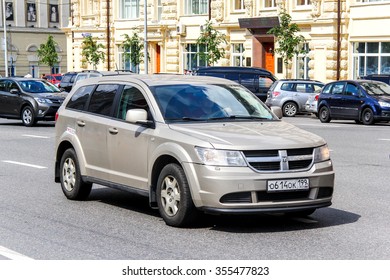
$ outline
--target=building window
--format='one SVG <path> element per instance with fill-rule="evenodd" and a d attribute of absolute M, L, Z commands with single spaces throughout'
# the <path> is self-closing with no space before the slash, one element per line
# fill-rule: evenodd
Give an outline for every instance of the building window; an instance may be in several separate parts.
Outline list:
<path fill-rule="evenodd" d="M 372 74 L 390 74 L 390 42 L 358 42 L 353 44 L 353 77 L 356 78 L 361 77 Z"/>
<path fill-rule="evenodd" d="M 159 21 L 163 20 L 162 19 L 162 13 L 163 9 L 162 0 L 157 0 L 157 6 L 156 4 L 157 10 L 157 14 L 156 19 Z"/>
<path fill-rule="evenodd" d="M 191 15 L 208 14 L 208 0 L 186 0 L 185 3 L 185 12 L 187 15 Z"/>
<path fill-rule="evenodd" d="M 311 5 L 311 0 L 297 0 L 297 6 L 307 5 Z"/>
<path fill-rule="evenodd" d="M 200 52 L 204 52 L 207 53 L 207 49 L 206 46 L 202 45 L 194 44 L 187 44 L 184 51 L 183 56 L 184 54 L 184 72 L 188 71 L 186 70 L 191 70 L 191 71 L 200 66 L 207 66 L 207 62 L 204 56 L 199 55 Z"/>
<path fill-rule="evenodd" d="M 81 1 L 83 10 L 83 15 L 93 15 L 95 10 L 95 5 L 93 0 L 84 0 L 86 1 Z"/>
<path fill-rule="evenodd" d="M 276 7 L 275 2 L 275 0 L 265 0 L 264 3 L 264 7 L 267 8 L 272 8 Z"/>
<path fill-rule="evenodd" d="M 139 0 L 121 0 L 120 7 L 121 7 L 120 12 L 121 10 L 120 18 L 125 19 L 135 19 L 139 18 Z"/>
<path fill-rule="evenodd" d="M 310 59 L 308 55 L 308 54 L 310 50 L 307 42 L 303 45 L 303 49 L 305 52 L 304 54 L 300 54 L 297 56 L 296 63 L 296 78 L 301 79 L 309 79 L 309 69 L 310 71 L 309 64 Z"/>
<path fill-rule="evenodd" d="M 130 50 L 126 51 L 125 49 L 121 48 L 118 50 L 119 60 L 119 64 L 120 62 L 119 69 L 122 70 L 130 70 L 135 73 L 139 73 L 139 65 L 136 66 L 131 63 L 130 58 L 129 56 L 125 55 L 125 53 L 129 53 L 130 55 Z"/>
<path fill-rule="evenodd" d="M 244 63 L 244 52 L 245 50 L 243 44 L 232 44 L 232 66 L 245 66 Z"/>
<path fill-rule="evenodd" d="M 244 0 L 234 0 L 234 9 L 237 10 L 244 10 L 245 8 Z"/>
<path fill-rule="evenodd" d="M 27 18 L 26 18 L 28 22 L 35 22 L 37 21 L 37 17 L 36 4 L 34 3 L 27 3 Z"/>

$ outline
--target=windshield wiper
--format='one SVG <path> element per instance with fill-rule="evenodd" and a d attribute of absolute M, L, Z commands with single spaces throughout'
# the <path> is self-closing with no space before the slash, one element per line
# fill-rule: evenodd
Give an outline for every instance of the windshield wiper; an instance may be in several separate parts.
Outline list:
<path fill-rule="evenodd" d="M 215 120 L 232 119 L 239 119 L 260 120 L 273 120 L 265 117 L 248 116 L 234 115 L 230 115 L 232 116 L 218 117 L 210 118 L 207 120 Z"/>

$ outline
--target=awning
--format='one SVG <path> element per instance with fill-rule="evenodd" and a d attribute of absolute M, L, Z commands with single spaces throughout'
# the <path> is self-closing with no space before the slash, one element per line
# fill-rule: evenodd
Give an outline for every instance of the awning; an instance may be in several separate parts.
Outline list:
<path fill-rule="evenodd" d="M 245 28 L 249 30 L 253 35 L 258 35 L 265 34 L 269 31 L 268 30 L 276 26 L 279 26 L 279 21 L 278 17 L 260 17 L 256 18 L 244 18 L 238 19 L 240 28 Z"/>

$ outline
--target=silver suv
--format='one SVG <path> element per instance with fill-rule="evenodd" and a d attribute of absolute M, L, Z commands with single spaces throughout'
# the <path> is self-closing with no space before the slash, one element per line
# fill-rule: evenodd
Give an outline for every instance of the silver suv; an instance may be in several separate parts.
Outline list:
<path fill-rule="evenodd" d="M 292 117 L 299 113 L 306 112 L 305 106 L 306 102 L 311 95 L 314 95 L 319 93 L 324 85 L 324 84 L 318 81 L 310 80 L 288 79 L 280 79 L 282 80 L 275 81 L 270 88 L 267 94 L 267 98 L 265 103 L 269 106 L 277 106 L 282 108 L 283 115 L 287 117 Z"/>
<path fill-rule="evenodd" d="M 331 205 L 334 182 L 334 172 L 326 142 L 321 138 L 282 121 L 247 89 L 232 81 L 211 77 L 167 75 L 130 75 L 102 77 L 87 79 L 76 84 L 58 111 L 56 126 L 55 182 L 61 183 L 62 191 L 68 199 L 80 200 L 88 198 L 93 183 L 117 188 L 147 196 L 151 207 L 158 209 L 166 224 L 180 227 L 190 224 L 200 211 L 218 214 L 232 213 L 239 214 L 250 214 L 262 212 L 294 212 L 301 215 L 311 214 L 315 209 Z M 280 108 L 274 111 L 281 116 Z"/>

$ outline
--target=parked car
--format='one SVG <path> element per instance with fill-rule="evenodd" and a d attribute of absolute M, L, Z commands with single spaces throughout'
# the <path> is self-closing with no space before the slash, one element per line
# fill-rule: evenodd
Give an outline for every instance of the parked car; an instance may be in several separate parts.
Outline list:
<path fill-rule="evenodd" d="M 63 76 L 61 75 L 63 74 L 47 74 L 49 75 L 45 75 L 45 79 L 47 80 L 58 87 L 61 81 Z"/>
<path fill-rule="evenodd" d="M 133 72 L 129 70 L 111 71 L 106 71 L 88 70 L 84 70 L 76 74 L 73 84 L 75 84 L 80 81 L 86 79 L 96 77 L 106 76 L 121 75 L 125 75 L 132 74 Z"/>
<path fill-rule="evenodd" d="M 56 113 L 58 109 L 64 100 L 64 96 L 58 88 L 49 82 L 45 80 L 30 78 L 0 78 L 0 117 L 11 119 L 21 119 L 25 126 L 33 126 L 36 122 L 41 120 L 48 121 L 53 121 Z"/>
<path fill-rule="evenodd" d="M 228 79 L 236 82 L 244 86 L 252 92 L 261 100 L 264 102 L 266 100 L 267 96 L 268 89 L 277 78 L 269 71 L 262 68 L 252 67 L 244 67 L 222 66 L 212 66 L 208 67 L 199 67 L 193 71 L 193 75 L 210 76 Z"/>
<path fill-rule="evenodd" d="M 59 88 L 64 91 L 66 92 L 70 92 L 72 88 L 74 81 L 76 77 L 79 72 L 71 71 L 73 72 L 68 72 L 64 74 L 59 85 Z"/>
<path fill-rule="evenodd" d="M 329 83 L 325 85 L 319 97 L 318 106 L 319 118 L 321 122 L 329 122 L 333 119 L 338 119 L 355 120 L 356 123 L 361 123 L 369 125 L 379 121 L 390 121 L 390 86 L 387 84 L 379 81 L 367 80 L 344 80 Z"/>
<path fill-rule="evenodd" d="M 314 96 L 321 91 L 324 84 L 318 81 L 311 80 L 291 79 L 280 79 L 282 80 L 275 81 L 270 88 L 267 95 L 267 99 L 265 103 L 269 106 L 277 106 L 282 108 L 283 115 L 287 117 L 292 117 L 299 113 L 303 113 L 307 111 L 305 106 L 306 102 L 310 96 Z"/>
<path fill-rule="evenodd" d="M 316 95 L 310 95 L 307 101 L 306 100 L 305 109 L 308 113 L 313 113 L 314 115 L 318 117 L 318 113 L 317 109 L 318 103 L 319 94 L 314 94 Z"/>
<path fill-rule="evenodd" d="M 362 77 L 361 79 L 366 80 L 373 80 L 385 82 L 385 83 L 390 84 L 390 74 L 373 74 Z"/>
<path fill-rule="evenodd" d="M 81 200 L 87 198 L 94 183 L 129 191 L 149 197 L 150 206 L 158 209 L 166 224 L 173 226 L 184 226 L 191 223 L 199 211 L 220 214 L 232 213 L 239 214 L 250 214 L 264 212 L 285 213 L 294 212 L 298 215 L 307 215 L 319 208 L 331 205 L 334 182 L 334 173 L 326 142 L 320 137 L 300 129 L 286 122 L 281 122 L 272 111 L 281 117 L 281 110 L 277 107 L 270 109 L 244 87 L 232 81 L 220 78 L 179 75 L 128 75 L 124 76 L 107 76 L 84 80 L 77 83 L 58 111 L 55 129 L 55 182 L 61 183 L 62 190 L 67 198 Z"/>

